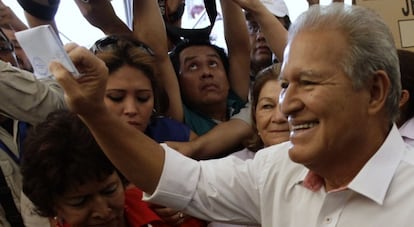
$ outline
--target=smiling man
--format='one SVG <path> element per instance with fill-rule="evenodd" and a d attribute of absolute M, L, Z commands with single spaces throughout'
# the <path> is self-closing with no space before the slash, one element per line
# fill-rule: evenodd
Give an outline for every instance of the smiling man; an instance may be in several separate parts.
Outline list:
<path fill-rule="evenodd" d="M 291 130 L 290 141 L 261 150 L 253 160 L 244 162 L 234 158 L 228 158 L 198 162 L 187 158 L 165 145 L 158 145 L 142 134 L 137 134 L 109 113 L 101 101 L 105 74 L 99 62 L 80 48 L 74 48 L 70 53 L 77 64 L 94 66 L 84 80 L 75 81 L 69 72 L 58 64 L 51 65 L 52 70 L 66 91 L 69 106 L 82 117 L 111 161 L 136 185 L 146 191 L 148 200 L 175 208 L 204 219 L 234 223 L 253 224 L 265 226 L 410 226 L 414 221 L 412 210 L 414 185 L 412 178 L 414 171 L 414 148 L 404 143 L 395 125 L 398 114 L 398 103 L 401 91 L 398 59 L 391 33 L 381 18 L 369 9 L 337 3 L 326 6 L 313 6 L 296 20 L 290 29 L 281 75 L 281 110 L 287 117 Z"/>

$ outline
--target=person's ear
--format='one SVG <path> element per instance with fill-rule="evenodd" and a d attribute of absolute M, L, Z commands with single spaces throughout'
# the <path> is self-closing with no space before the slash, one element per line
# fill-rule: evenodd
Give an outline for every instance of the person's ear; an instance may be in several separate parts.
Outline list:
<path fill-rule="evenodd" d="M 410 98 L 410 95 L 408 90 L 403 89 L 401 95 L 399 103 L 399 108 L 400 108 L 406 104 Z"/>
<path fill-rule="evenodd" d="M 391 83 L 388 75 L 385 71 L 381 70 L 379 70 L 375 72 L 369 85 L 370 97 L 369 109 L 369 113 L 373 114 L 381 112 L 384 108 L 388 96 L 390 92 L 391 87 Z"/>

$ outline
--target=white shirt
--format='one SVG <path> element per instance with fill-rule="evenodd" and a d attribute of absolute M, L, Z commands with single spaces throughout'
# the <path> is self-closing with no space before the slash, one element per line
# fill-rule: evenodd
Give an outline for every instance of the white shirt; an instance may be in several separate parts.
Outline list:
<path fill-rule="evenodd" d="M 400 133 L 403 138 L 404 141 L 409 144 L 413 146 L 414 146 L 414 117 L 406 121 L 399 129 Z"/>
<path fill-rule="evenodd" d="M 377 152 L 366 164 L 351 182 L 346 190 L 327 193 L 323 186 L 319 191 L 314 192 L 304 187 L 302 183 L 308 172 L 306 168 L 291 161 L 288 156 L 289 142 L 269 147 L 258 152 L 253 160 L 243 161 L 237 158 L 228 157 L 221 159 L 196 162 L 179 154 L 165 145 L 166 155 L 163 172 L 158 187 L 152 196 L 145 195 L 147 200 L 182 210 L 188 214 L 202 218 L 249 224 L 261 224 L 265 226 L 297 227 L 324 226 L 348 227 L 353 226 L 387 226 L 412 226 L 414 222 L 414 179 L 414 148 L 404 143 L 396 127 L 394 125 L 387 138 Z"/>

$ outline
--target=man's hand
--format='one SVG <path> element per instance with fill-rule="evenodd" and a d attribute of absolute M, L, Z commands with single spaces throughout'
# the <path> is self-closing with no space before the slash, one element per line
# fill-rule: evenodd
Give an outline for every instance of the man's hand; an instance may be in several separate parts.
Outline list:
<path fill-rule="evenodd" d="M 184 221 L 190 217 L 191 216 L 189 216 L 185 214 L 180 211 L 174 210 L 170 208 L 153 204 L 149 204 L 151 205 L 149 206 L 163 221 L 172 226 L 180 226 Z"/>
<path fill-rule="evenodd" d="M 239 6 L 245 10 L 249 11 L 251 13 L 255 14 L 259 11 L 262 12 L 265 7 L 259 0 L 233 0 L 233 2 L 234 2 L 239 5 Z"/>
<path fill-rule="evenodd" d="M 66 51 L 81 75 L 82 76 L 76 80 L 73 76 L 64 66 L 57 62 L 52 62 L 49 66 L 50 70 L 58 82 L 63 88 L 65 91 L 65 98 L 68 105 L 71 110 L 81 115 L 86 116 L 106 109 L 103 101 L 108 74 L 108 70 L 104 62 L 95 56 L 88 50 L 72 43 L 65 46 Z"/>
<path fill-rule="evenodd" d="M 27 29 L 27 27 L 15 14 L 11 8 L 7 6 L 0 0 L 0 26 L 5 28 L 14 30 L 15 31 L 19 31 Z"/>

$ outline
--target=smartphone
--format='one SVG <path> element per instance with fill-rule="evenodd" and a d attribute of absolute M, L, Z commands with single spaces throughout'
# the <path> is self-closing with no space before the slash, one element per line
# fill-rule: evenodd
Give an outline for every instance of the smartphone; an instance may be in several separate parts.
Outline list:
<path fill-rule="evenodd" d="M 67 54 L 63 47 L 62 43 L 52 27 L 49 25 L 43 25 L 16 32 L 15 35 L 17 40 L 24 51 L 33 67 L 34 71 L 34 75 L 38 78 L 52 77 L 52 74 L 49 70 L 48 64 L 52 61 L 57 61 L 61 63 L 66 69 L 72 73 L 75 78 L 79 78 L 80 74 Z"/>

